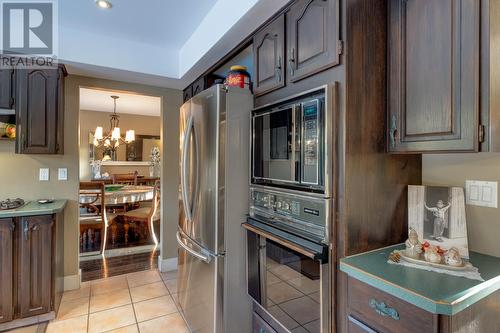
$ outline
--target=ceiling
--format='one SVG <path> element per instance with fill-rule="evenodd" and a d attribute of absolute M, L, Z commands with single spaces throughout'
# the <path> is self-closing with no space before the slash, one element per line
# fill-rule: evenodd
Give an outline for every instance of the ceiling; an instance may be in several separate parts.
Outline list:
<path fill-rule="evenodd" d="M 111 91 L 96 89 L 80 88 L 80 110 L 103 112 L 112 113 L 114 105 L 113 99 L 109 96 L 114 95 L 121 97 L 117 100 L 117 114 L 131 114 L 147 116 L 160 116 L 161 110 L 161 98 L 157 97 L 133 94 L 131 93 Z"/>
<path fill-rule="evenodd" d="M 110 0 L 114 7 L 106 10 L 97 7 L 94 0 L 66 0 L 58 2 L 59 20 L 59 59 L 67 65 L 69 73 L 181 89 L 185 87 L 237 45 L 290 0 L 121 0 Z"/>

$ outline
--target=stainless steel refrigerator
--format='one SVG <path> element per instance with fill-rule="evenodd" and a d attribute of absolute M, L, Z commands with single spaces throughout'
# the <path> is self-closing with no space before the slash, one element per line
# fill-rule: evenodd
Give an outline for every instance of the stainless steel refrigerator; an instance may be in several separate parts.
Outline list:
<path fill-rule="evenodd" d="M 251 302 L 246 290 L 245 253 L 245 234 L 241 225 L 245 220 L 248 209 L 249 177 L 249 131 L 250 113 L 253 106 L 253 98 L 248 90 L 215 85 L 197 95 L 183 105 L 180 110 L 180 175 L 179 198 L 179 222 L 177 240 L 179 246 L 178 263 L 178 298 L 182 313 L 192 332 L 201 333 L 243 333 L 251 331 Z"/>

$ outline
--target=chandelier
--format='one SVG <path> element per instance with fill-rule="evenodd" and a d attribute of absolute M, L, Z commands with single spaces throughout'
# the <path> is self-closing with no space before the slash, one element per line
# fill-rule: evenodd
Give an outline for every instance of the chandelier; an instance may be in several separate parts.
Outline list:
<path fill-rule="evenodd" d="M 105 137 L 103 131 L 103 127 L 99 126 L 95 128 L 94 139 L 93 143 L 95 147 L 103 147 L 110 150 L 114 152 L 118 148 L 120 144 L 126 143 L 130 143 L 135 141 L 135 130 L 127 130 L 124 140 L 121 135 L 119 124 L 119 116 L 116 112 L 116 103 L 119 96 L 114 96 L 110 96 L 113 100 L 114 104 L 114 108 L 113 112 L 110 116 L 110 129 L 107 135 Z"/>

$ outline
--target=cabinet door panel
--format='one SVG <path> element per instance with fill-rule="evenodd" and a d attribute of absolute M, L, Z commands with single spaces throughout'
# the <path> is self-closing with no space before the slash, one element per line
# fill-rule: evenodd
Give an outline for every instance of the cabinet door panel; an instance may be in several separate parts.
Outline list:
<path fill-rule="evenodd" d="M 281 15 L 253 37 L 253 50 L 255 66 L 254 80 L 255 84 L 254 91 L 256 95 L 261 95 L 284 86 L 285 82 L 285 72 L 283 69 L 283 65 L 285 57 L 285 24 L 284 15 Z"/>
<path fill-rule="evenodd" d="M 0 108 L 5 109 L 12 109 L 14 106 L 14 69 L 2 69 L 0 72 Z"/>
<path fill-rule="evenodd" d="M 9 321 L 13 319 L 13 276 L 14 278 L 13 269 L 13 247 L 14 223 L 12 219 L 0 219 L 0 287 L 0 323 Z"/>
<path fill-rule="evenodd" d="M 53 220 L 52 216 L 38 216 L 36 217 L 24 217 L 20 219 L 19 231 L 18 268 L 19 284 L 17 304 L 21 317 L 26 317 L 51 312 L 52 288 L 52 246 Z"/>
<path fill-rule="evenodd" d="M 289 81 L 294 82 L 314 74 L 332 66 L 339 64 L 339 4 L 338 0 L 298 0 L 291 8 L 287 16 L 288 51 Z"/>
<path fill-rule="evenodd" d="M 406 152 L 417 151 L 473 151 L 478 149 L 479 81 L 479 2 L 472 0 L 390 0 L 389 53 L 389 150 Z"/>
<path fill-rule="evenodd" d="M 17 75 L 18 93 L 16 109 L 17 113 L 17 125 L 18 139 L 17 152 L 28 154 L 54 154 L 59 153 L 58 138 L 62 137 L 57 132 L 64 130 L 60 126 L 62 115 L 63 101 L 62 96 L 58 96 L 62 93 L 61 87 L 62 83 L 60 71 L 56 69 L 52 70 L 31 69 L 33 70 L 18 70 Z"/>
<path fill-rule="evenodd" d="M 377 333 L 376 331 L 372 329 L 362 322 L 351 316 L 348 316 L 348 333 Z"/>
<path fill-rule="evenodd" d="M 194 84 L 193 82 L 192 91 L 192 95 L 193 97 L 199 93 L 206 89 L 205 84 L 205 79 L 202 75 L 202 77 L 198 79 Z"/>
<path fill-rule="evenodd" d="M 185 102 L 189 100 L 190 98 L 191 100 L 192 94 L 192 90 L 193 86 L 191 84 L 190 86 L 186 88 L 183 92 L 183 101 Z"/>

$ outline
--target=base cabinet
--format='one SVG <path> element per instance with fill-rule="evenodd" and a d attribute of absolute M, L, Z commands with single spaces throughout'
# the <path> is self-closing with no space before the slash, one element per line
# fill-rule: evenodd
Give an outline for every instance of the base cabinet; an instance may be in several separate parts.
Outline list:
<path fill-rule="evenodd" d="M 55 304 L 59 304 L 59 300 L 62 295 L 62 289 L 56 285 L 55 281 L 61 279 L 61 256 L 55 254 L 62 251 L 61 245 L 55 246 L 62 241 L 56 242 L 56 232 L 61 237 L 61 232 L 57 232 L 56 225 L 62 224 L 57 222 L 61 217 L 57 214 L 0 219 L 0 326 L 0 331 L 6 330 L 35 323 L 41 321 L 52 319 L 56 309 Z"/>
<path fill-rule="evenodd" d="M 13 273 L 13 255 L 14 233 L 15 225 L 13 220 L 9 218 L 10 219 L 0 219 L 0 281 L 0 323 L 6 322 L 12 320 L 13 316 L 13 292 L 12 294 L 14 274 Z"/>
<path fill-rule="evenodd" d="M 460 312 L 452 316 L 433 314 L 357 280 L 349 276 L 348 286 L 347 333 L 420 333 L 424 332 L 435 333 L 470 333 L 497 332 L 500 325 L 500 319 L 498 315 L 498 309 L 500 305 L 500 290 L 490 295 Z"/>
<path fill-rule="evenodd" d="M 18 274 L 19 278 L 18 282 L 17 305 L 20 317 L 23 318 L 46 313 L 51 311 L 52 295 L 52 248 L 53 220 L 52 216 L 36 216 L 19 218 L 18 222 L 20 233 L 18 237 Z"/>

